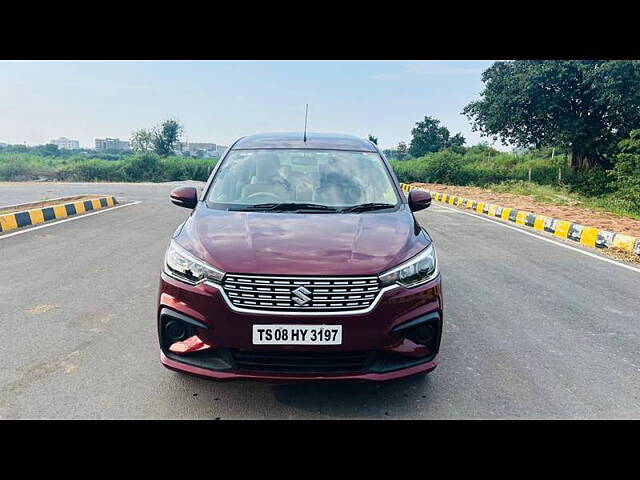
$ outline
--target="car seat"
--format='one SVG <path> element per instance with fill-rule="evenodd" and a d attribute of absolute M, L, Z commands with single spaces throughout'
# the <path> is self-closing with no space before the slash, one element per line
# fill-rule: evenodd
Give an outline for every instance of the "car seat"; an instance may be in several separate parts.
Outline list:
<path fill-rule="evenodd" d="M 286 180 L 279 174 L 280 166 L 280 161 L 277 155 L 273 153 L 263 153 L 256 156 L 255 175 L 252 179 L 250 184 L 245 185 L 242 189 L 242 197 L 246 198 L 251 195 L 259 193 L 263 193 L 284 200 L 288 197 L 286 185 Z"/>

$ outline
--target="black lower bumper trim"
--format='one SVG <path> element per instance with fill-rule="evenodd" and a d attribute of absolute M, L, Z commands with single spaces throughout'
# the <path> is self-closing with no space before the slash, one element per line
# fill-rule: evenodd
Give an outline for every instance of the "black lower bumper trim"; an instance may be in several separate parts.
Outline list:
<path fill-rule="evenodd" d="M 432 361 L 438 353 L 441 337 L 442 318 L 439 311 L 434 311 L 398 325 L 393 330 L 401 334 L 403 330 L 408 333 L 411 329 L 426 322 L 437 327 L 437 334 L 427 347 L 433 353 L 426 357 L 417 358 L 383 350 L 351 352 L 335 351 L 290 351 L 282 350 L 267 352 L 260 350 L 217 348 L 179 355 L 171 352 L 167 348 L 163 348 L 164 354 L 172 360 L 205 369 L 217 371 L 230 371 L 285 375 L 290 374 L 351 374 L 388 373 L 414 367 Z M 172 310 L 162 312 L 166 316 L 176 318 Z M 193 322 L 198 322 L 187 318 Z"/>

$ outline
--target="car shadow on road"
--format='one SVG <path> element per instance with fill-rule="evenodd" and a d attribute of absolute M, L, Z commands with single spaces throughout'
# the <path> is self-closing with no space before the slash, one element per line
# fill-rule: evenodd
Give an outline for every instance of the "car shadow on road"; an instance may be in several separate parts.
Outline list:
<path fill-rule="evenodd" d="M 348 382 L 334 383 L 318 383 L 286 384 L 272 385 L 272 391 L 277 401 L 286 406 L 313 414 L 312 417 L 322 416 L 328 418 L 376 418 L 380 419 L 389 418 L 416 417 L 421 408 L 427 407 L 430 390 L 430 375 L 417 375 L 402 379 L 381 383 Z"/>
<path fill-rule="evenodd" d="M 273 383 L 244 381 L 214 382 L 209 379 L 174 372 L 166 377 L 168 385 L 163 391 L 170 392 L 165 397 L 167 411 L 161 414 L 170 417 L 222 419 L 235 418 L 262 419 L 382 419 L 420 418 L 427 415 L 438 388 L 432 373 L 428 375 L 418 375 L 383 383 L 358 382 L 286 383 Z M 184 404 L 186 408 L 176 413 L 175 404 Z"/>

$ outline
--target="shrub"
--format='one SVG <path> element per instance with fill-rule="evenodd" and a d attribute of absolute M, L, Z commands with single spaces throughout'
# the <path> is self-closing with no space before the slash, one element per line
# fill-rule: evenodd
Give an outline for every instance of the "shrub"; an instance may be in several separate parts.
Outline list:
<path fill-rule="evenodd" d="M 182 157 L 167 157 L 161 160 L 162 166 L 162 181 L 169 181 L 192 180 L 207 181 L 210 171 L 217 162 L 213 159 L 190 158 Z"/>
<path fill-rule="evenodd" d="M 461 155 L 452 151 L 444 150 L 428 156 L 425 160 L 426 166 L 426 172 L 429 178 L 433 178 L 437 183 L 442 183 L 465 184 L 467 180 L 463 175 Z"/>
<path fill-rule="evenodd" d="M 93 159 L 88 160 L 83 160 L 63 166 L 57 173 L 57 179 L 61 180 L 82 182 L 99 181 L 123 181 L 123 175 L 119 164 L 115 162 Z"/>
<path fill-rule="evenodd" d="M 445 150 L 436 153 L 428 154 L 422 157 L 416 159 L 400 161 L 390 161 L 398 178 L 402 182 L 412 182 L 416 181 L 423 182 L 446 183 L 458 183 L 464 181 L 462 167 L 461 155 L 449 150 Z"/>
<path fill-rule="evenodd" d="M 561 169 L 563 182 L 568 184 L 567 180 L 578 180 L 577 176 L 572 176 L 567 157 L 563 155 L 556 155 L 553 161 L 528 155 L 516 155 L 508 153 L 500 153 L 480 145 L 467 149 L 466 154 L 458 154 L 449 150 L 433 153 L 420 158 L 402 162 L 392 161 L 393 167 L 401 181 L 416 181 L 450 183 L 466 185 L 484 186 L 510 180 L 527 181 L 531 169 L 531 178 L 533 182 L 545 185 L 558 184 L 558 168 Z M 598 182 L 595 176 L 592 182 Z"/>
<path fill-rule="evenodd" d="M 154 153 L 148 153 L 123 155 L 81 152 L 72 155 L 42 156 L 29 153 L 6 153 L 0 153 L 0 181 L 21 180 L 32 180 L 42 178 L 48 178 L 57 180 L 82 182 L 99 181 L 160 182 L 169 181 L 192 180 L 206 181 L 217 159 L 181 157 L 175 156 L 162 158 Z"/>
<path fill-rule="evenodd" d="M 614 161 L 614 167 L 608 172 L 612 187 L 617 189 L 616 197 L 640 210 L 640 130 L 635 130 L 631 132 L 629 139 L 622 140 L 619 144 L 620 153 L 617 154 Z"/>
<path fill-rule="evenodd" d="M 44 177 L 52 177 L 54 173 L 54 169 L 50 158 L 46 157 L 40 157 L 29 154 L 19 153 L 9 153 L 0 155 L 0 180 L 10 181 L 13 180 L 32 180 Z"/>
<path fill-rule="evenodd" d="M 611 182 L 607 171 L 601 168 L 596 168 L 589 171 L 571 171 L 567 172 L 566 177 L 563 177 L 563 181 L 569 186 L 571 191 L 579 193 L 588 196 L 599 196 L 610 193 L 616 189 Z"/>
<path fill-rule="evenodd" d="M 31 166 L 26 162 L 19 159 L 11 157 L 0 163 L 0 180 L 6 180 L 8 181 L 25 177 L 29 178 L 33 176 L 33 172 Z"/>
<path fill-rule="evenodd" d="M 141 182 L 145 181 L 150 182 L 163 181 L 160 157 L 154 153 L 145 152 L 125 158 L 122 165 L 121 170 L 124 181 L 133 182 Z"/>

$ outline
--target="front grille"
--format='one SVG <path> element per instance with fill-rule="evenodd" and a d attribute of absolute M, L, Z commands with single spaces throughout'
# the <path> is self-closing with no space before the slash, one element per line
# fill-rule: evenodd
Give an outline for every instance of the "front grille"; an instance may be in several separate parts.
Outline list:
<path fill-rule="evenodd" d="M 331 311 L 344 311 L 365 309 L 373 303 L 380 291 L 380 285 L 378 277 L 287 277 L 227 274 L 224 281 L 224 290 L 234 306 L 256 310 Z"/>
<path fill-rule="evenodd" d="M 276 352 L 243 350 L 238 349 L 231 351 L 238 370 L 262 372 L 285 373 L 341 373 L 358 372 L 362 370 L 370 352 L 294 352 L 280 351 Z"/>

